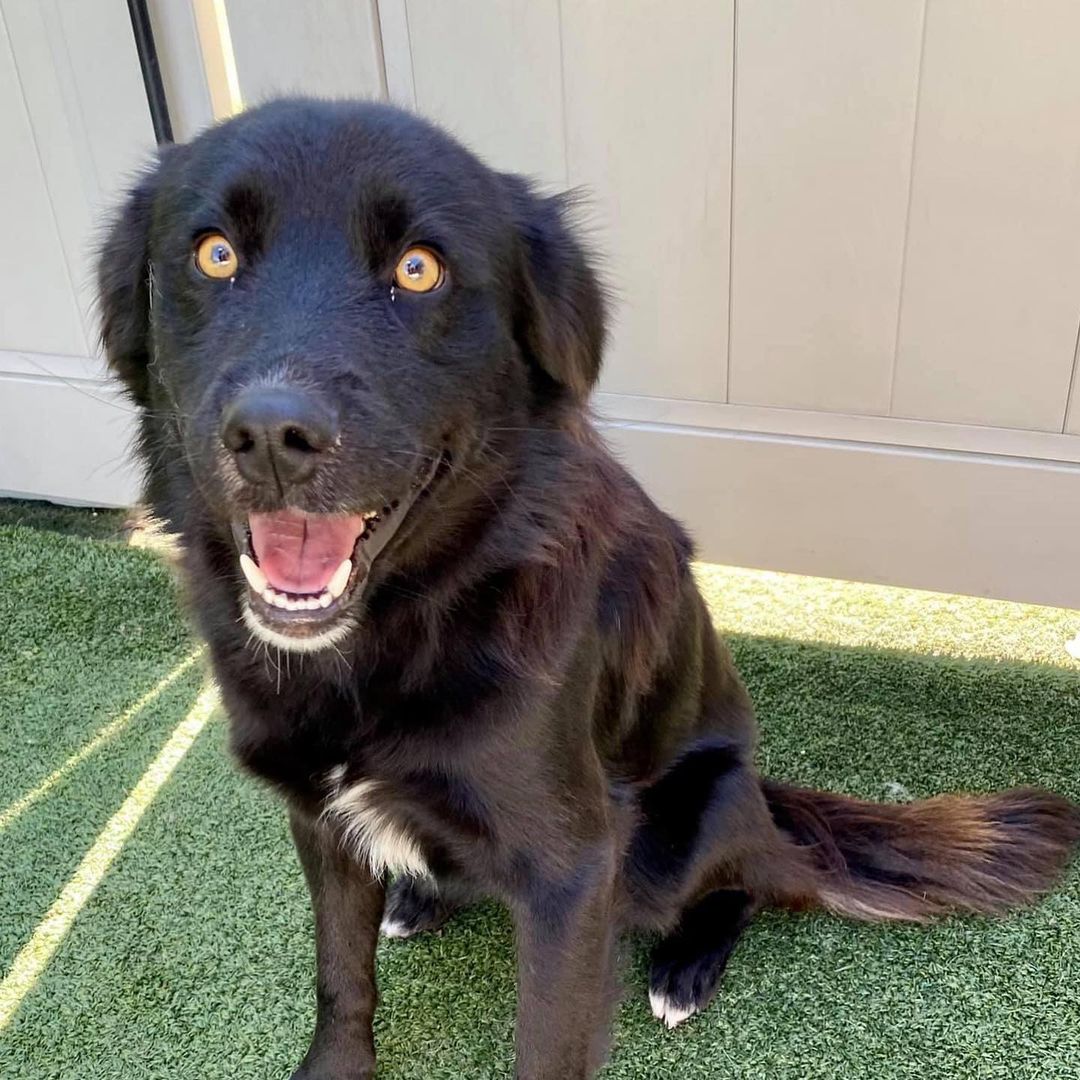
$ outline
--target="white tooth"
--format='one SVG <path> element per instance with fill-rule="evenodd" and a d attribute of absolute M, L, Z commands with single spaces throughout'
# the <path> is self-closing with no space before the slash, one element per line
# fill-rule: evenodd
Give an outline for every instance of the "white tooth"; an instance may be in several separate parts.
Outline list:
<path fill-rule="evenodd" d="M 288 611 L 295 611 L 300 609 L 303 603 L 303 601 L 287 598 L 284 605 Z"/>
<path fill-rule="evenodd" d="M 268 583 L 266 576 L 251 557 L 244 553 L 239 556 L 240 565 L 245 577 L 251 588 L 257 594 L 262 594 L 267 587 Z"/>
<path fill-rule="evenodd" d="M 261 591 L 261 595 L 264 601 L 273 605 L 276 601 L 276 594 L 270 587 L 266 587 Z"/>
<path fill-rule="evenodd" d="M 329 592 L 324 591 L 318 599 L 318 605 L 322 608 L 328 608 L 334 599 Z"/>
<path fill-rule="evenodd" d="M 351 559 L 346 559 L 341 563 L 328 583 L 325 590 L 332 598 L 336 599 L 342 596 L 353 568 Z"/>
<path fill-rule="evenodd" d="M 319 608 L 319 597 L 309 597 L 304 602 L 304 606 L 306 610 L 315 610 Z"/>

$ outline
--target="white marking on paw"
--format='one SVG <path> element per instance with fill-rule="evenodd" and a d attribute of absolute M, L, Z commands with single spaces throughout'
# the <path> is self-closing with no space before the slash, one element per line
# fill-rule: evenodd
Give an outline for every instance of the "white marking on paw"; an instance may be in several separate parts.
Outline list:
<path fill-rule="evenodd" d="M 358 861 L 366 862 L 377 877 L 388 871 L 422 877 L 429 876 L 430 872 L 418 844 L 405 827 L 395 820 L 376 802 L 381 781 L 368 779 L 333 791 L 326 802 L 323 815 L 337 823 L 343 844 Z"/>
<path fill-rule="evenodd" d="M 672 1030 L 697 1012 L 697 1007 L 693 1005 L 687 1006 L 678 1005 L 666 996 L 654 991 L 650 991 L 649 996 L 650 1004 L 653 1015 L 664 1023 L 668 1029 Z"/>
<path fill-rule="evenodd" d="M 383 935 L 388 938 L 403 939 L 414 936 L 415 931 L 410 927 L 400 921 L 390 918 L 384 918 L 379 929 Z"/>

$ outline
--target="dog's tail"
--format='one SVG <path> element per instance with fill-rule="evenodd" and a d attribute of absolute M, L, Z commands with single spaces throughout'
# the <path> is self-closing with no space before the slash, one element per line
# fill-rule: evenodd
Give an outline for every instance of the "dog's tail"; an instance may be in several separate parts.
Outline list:
<path fill-rule="evenodd" d="M 1032 901 L 1055 886 L 1080 838 L 1080 806 L 1064 798 L 1036 789 L 1018 789 L 985 796 L 945 796 L 904 804 L 878 804 L 765 780 L 762 787 L 775 822 L 797 847 L 802 866 L 811 865 L 810 881 L 790 891 L 792 906 L 820 905 L 840 915 L 867 921 L 900 920 L 921 922 L 952 911 L 996 914 Z"/>

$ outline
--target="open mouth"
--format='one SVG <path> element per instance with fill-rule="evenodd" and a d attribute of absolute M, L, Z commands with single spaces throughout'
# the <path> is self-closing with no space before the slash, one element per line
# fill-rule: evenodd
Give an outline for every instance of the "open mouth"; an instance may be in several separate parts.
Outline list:
<path fill-rule="evenodd" d="M 258 634 L 265 630 L 279 644 L 311 642 L 323 638 L 328 628 L 337 622 L 366 582 L 375 559 L 390 541 L 417 500 L 424 496 L 448 460 L 445 454 L 419 471 L 407 492 L 380 507 L 356 513 L 315 513 L 291 508 L 265 513 L 251 513 L 245 521 L 235 522 L 232 527 L 247 588 L 245 622 Z"/>

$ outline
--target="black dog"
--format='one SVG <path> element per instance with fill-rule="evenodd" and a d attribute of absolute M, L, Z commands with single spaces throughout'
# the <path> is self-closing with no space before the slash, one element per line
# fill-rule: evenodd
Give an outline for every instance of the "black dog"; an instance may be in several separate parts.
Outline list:
<path fill-rule="evenodd" d="M 141 445 L 150 507 L 180 537 L 191 610 L 211 650 L 240 760 L 284 795 L 316 914 L 317 1030 L 297 1077 L 366 1078 L 373 1072 L 374 955 L 388 870 L 395 874 L 384 918 L 389 934 L 435 927 L 462 901 L 479 892 L 503 898 L 516 917 L 518 950 L 517 1076 L 561 1080 L 589 1077 L 602 1059 L 613 995 L 613 939 L 626 926 L 659 932 L 649 990 L 655 1013 L 671 1026 L 707 1004 L 739 935 L 762 905 L 823 906 L 852 918 L 921 920 L 952 909 L 1000 912 L 1051 887 L 1080 834 L 1075 806 L 1036 790 L 884 807 L 760 780 L 753 765 L 754 722 L 750 703 L 690 575 L 691 543 L 602 448 L 584 406 L 601 367 L 604 297 L 559 199 L 538 198 L 522 180 L 493 172 L 438 129 L 381 105 L 285 101 L 262 107 L 171 150 L 131 194 L 101 253 L 100 284 L 108 358 L 142 412 Z"/>

